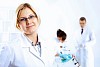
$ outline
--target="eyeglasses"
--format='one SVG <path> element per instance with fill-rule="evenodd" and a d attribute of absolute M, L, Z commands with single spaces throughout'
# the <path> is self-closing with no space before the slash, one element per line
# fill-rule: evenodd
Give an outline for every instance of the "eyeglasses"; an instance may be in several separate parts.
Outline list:
<path fill-rule="evenodd" d="M 34 15 L 30 15 L 28 18 L 24 17 L 23 17 L 20 19 L 19 20 L 20 23 L 23 23 L 28 21 L 29 18 L 30 22 L 32 20 L 37 17 Z"/>

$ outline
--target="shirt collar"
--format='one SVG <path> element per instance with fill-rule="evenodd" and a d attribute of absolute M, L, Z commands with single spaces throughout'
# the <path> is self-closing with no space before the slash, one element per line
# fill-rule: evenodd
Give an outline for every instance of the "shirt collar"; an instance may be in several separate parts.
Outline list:
<path fill-rule="evenodd" d="M 34 43 L 24 34 L 23 33 L 24 36 L 30 44 L 32 44 Z M 40 41 L 37 35 L 37 40 L 38 38 L 36 45 L 36 46 L 40 44 Z M 35 45 L 31 45 L 33 46 Z"/>

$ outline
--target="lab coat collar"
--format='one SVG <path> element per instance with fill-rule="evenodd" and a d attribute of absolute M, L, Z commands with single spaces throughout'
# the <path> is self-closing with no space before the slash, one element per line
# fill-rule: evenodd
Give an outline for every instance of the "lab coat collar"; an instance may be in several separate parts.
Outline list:
<path fill-rule="evenodd" d="M 87 30 L 87 24 L 84 28 L 80 28 L 83 29 L 83 32 L 86 28 Z"/>
<path fill-rule="evenodd" d="M 22 39 L 21 42 L 22 40 L 27 44 L 22 45 L 22 47 L 28 47 L 33 46 L 32 43 L 33 43 L 26 35 L 22 33 L 21 36 L 20 40 L 21 39 Z M 39 42 L 41 42 L 40 38 L 38 36 L 38 39 L 37 46 Z M 29 45 L 29 43 L 30 43 L 30 44 Z"/>

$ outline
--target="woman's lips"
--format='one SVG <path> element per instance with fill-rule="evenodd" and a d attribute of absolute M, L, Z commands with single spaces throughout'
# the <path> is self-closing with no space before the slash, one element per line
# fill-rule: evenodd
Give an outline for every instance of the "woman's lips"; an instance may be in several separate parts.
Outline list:
<path fill-rule="evenodd" d="M 29 28 L 35 26 L 33 25 L 30 25 L 26 26 L 26 28 Z"/>

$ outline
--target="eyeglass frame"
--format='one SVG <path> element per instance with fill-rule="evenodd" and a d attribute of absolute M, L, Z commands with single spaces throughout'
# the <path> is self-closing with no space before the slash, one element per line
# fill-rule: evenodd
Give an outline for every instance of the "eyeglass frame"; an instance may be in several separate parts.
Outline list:
<path fill-rule="evenodd" d="M 37 18 L 37 16 L 35 15 L 29 15 L 28 19 L 27 17 L 21 17 L 21 19 L 18 19 L 19 23 L 24 23 L 25 21 L 25 23 L 29 20 L 27 19 L 31 20 L 35 18 Z"/>

